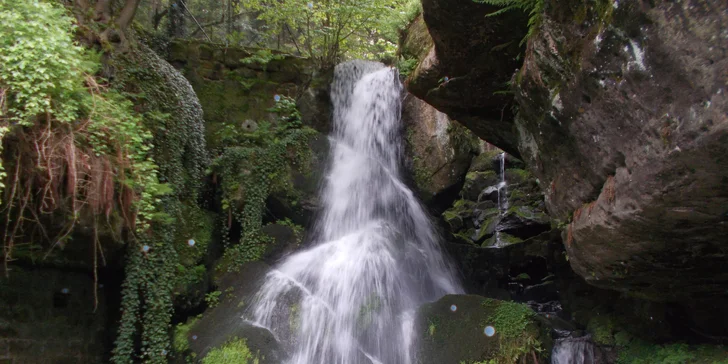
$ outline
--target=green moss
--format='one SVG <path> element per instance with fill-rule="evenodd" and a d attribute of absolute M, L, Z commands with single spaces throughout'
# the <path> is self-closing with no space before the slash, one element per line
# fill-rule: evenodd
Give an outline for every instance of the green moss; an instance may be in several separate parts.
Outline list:
<path fill-rule="evenodd" d="M 534 313 L 527 305 L 519 303 L 506 301 L 499 302 L 488 298 L 482 305 L 490 310 L 495 306 L 492 313 L 488 318 L 484 326 L 492 325 L 501 336 L 505 338 L 515 338 L 519 336 L 523 333 L 533 317 Z"/>
<path fill-rule="evenodd" d="M 428 187 L 430 186 L 431 182 L 432 173 L 427 169 L 427 166 L 424 160 L 414 155 L 413 160 L 413 177 L 416 185 L 420 191 L 428 191 Z"/>
<path fill-rule="evenodd" d="M 176 326 L 174 330 L 173 342 L 173 346 L 174 350 L 178 353 L 184 353 L 188 351 L 189 347 L 188 336 L 192 327 L 196 324 L 199 319 L 197 317 L 188 319 L 186 323 L 183 324 L 181 323 Z"/>
<path fill-rule="evenodd" d="M 519 303 L 507 301 L 497 301 L 492 299 L 488 299 L 483 302 L 483 307 L 491 312 L 486 321 L 481 324 L 484 327 L 489 325 L 494 327 L 499 339 L 500 348 L 495 362 L 513 363 L 518 359 L 533 352 L 534 353 L 542 351 L 542 344 L 539 339 L 539 333 L 533 321 L 536 313 L 526 305 Z"/>
<path fill-rule="evenodd" d="M 221 347 L 212 349 L 202 360 L 202 364 L 258 364 L 260 360 L 257 355 L 254 355 L 248 347 L 245 339 L 240 339 L 234 338 Z"/>
<path fill-rule="evenodd" d="M 587 325 L 587 329 L 592 335 L 594 342 L 603 345 L 614 345 L 615 342 L 614 335 L 616 325 L 612 317 L 608 315 L 598 315 L 600 316 L 595 316 L 590 319 Z"/>
<path fill-rule="evenodd" d="M 498 241 L 500 241 L 500 244 L 504 246 L 521 243 L 523 242 L 523 240 L 515 236 L 502 232 L 501 232 L 496 235 L 494 235 L 482 243 L 482 247 L 495 246 Z"/>
<path fill-rule="evenodd" d="M 647 342 L 636 339 L 631 339 L 619 345 L 619 355 L 617 361 L 618 364 L 649 364 L 653 363 L 672 364 L 724 364 L 728 363 L 728 352 L 724 346 L 704 345 L 693 346 L 682 343 L 675 343 L 660 345 Z"/>
<path fill-rule="evenodd" d="M 521 169 L 509 169 L 505 171 L 506 175 L 506 180 L 510 183 L 521 183 L 533 177 L 528 171 Z"/>
<path fill-rule="evenodd" d="M 288 321 L 289 319 L 289 328 L 291 332 L 293 332 L 297 331 L 300 326 L 300 307 L 298 303 L 295 303 L 290 306 Z"/>
<path fill-rule="evenodd" d="M 471 163 L 469 171 L 477 171 L 481 172 L 493 170 L 493 162 L 502 151 L 498 149 L 494 149 L 492 150 L 488 150 L 483 152 L 474 158 Z"/>
<path fill-rule="evenodd" d="M 177 223 L 175 239 L 175 249 L 178 252 L 180 263 L 187 267 L 193 266 L 199 263 L 206 253 L 211 240 L 214 226 L 215 218 L 214 214 L 205 211 L 193 204 L 183 204 Z M 191 244 L 190 240 L 194 241 Z"/>
<path fill-rule="evenodd" d="M 532 278 L 526 273 L 521 273 L 515 277 L 515 280 L 519 281 L 520 280 L 529 280 Z"/>
<path fill-rule="evenodd" d="M 467 200 L 461 199 L 454 202 L 453 207 L 460 210 L 461 211 L 466 210 L 470 210 L 474 206 L 474 202 Z"/>

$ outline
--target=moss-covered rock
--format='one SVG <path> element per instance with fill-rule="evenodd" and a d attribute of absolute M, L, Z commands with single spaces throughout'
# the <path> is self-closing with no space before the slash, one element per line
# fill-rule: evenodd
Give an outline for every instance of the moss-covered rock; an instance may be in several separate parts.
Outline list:
<path fill-rule="evenodd" d="M 472 171 L 467 173 L 465 177 L 465 182 L 461 191 L 460 192 L 461 197 L 473 201 L 479 201 L 480 199 L 481 193 L 489 187 L 493 186 L 497 186 L 500 181 L 500 178 L 495 170 L 488 170 L 486 171 Z"/>
<path fill-rule="evenodd" d="M 217 304 L 205 311 L 202 315 L 176 327 L 174 337 L 174 346 L 180 356 L 204 358 L 214 352 L 225 351 L 225 346 L 231 342 L 235 342 L 239 339 L 245 339 L 251 354 L 259 359 L 259 363 L 280 363 L 283 359 L 283 354 L 278 342 L 269 331 L 246 323 L 242 318 L 243 314 L 252 300 L 269 268 L 267 264 L 260 262 L 249 262 L 240 267 L 237 272 L 231 273 L 220 271 L 215 281 L 219 294 Z"/>
<path fill-rule="evenodd" d="M 542 359 L 548 355 L 551 345 L 548 326 L 527 306 L 511 302 L 500 301 L 472 295 L 448 295 L 433 303 L 423 305 L 417 312 L 418 356 L 419 364 L 458 364 L 492 360 L 497 363 L 513 363 L 519 360 L 528 360 L 529 364 L 535 356 Z M 495 333 L 488 336 L 491 327 Z"/>

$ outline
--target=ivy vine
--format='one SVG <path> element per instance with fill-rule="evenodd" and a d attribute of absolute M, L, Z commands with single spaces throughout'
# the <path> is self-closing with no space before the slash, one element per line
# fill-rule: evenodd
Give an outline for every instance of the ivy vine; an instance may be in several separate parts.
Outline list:
<path fill-rule="evenodd" d="M 291 168 L 305 168 L 311 159 L 311 153 L 308 143 L 316 133 L 313 129 L 302 125 L 301 116 L 295 105 L 295 100 L 285 96 L 277 96 L 277 103 L 269 111 L 278 116 L 274 122 L 263 121 L 256 123 L 248 121 L 239 125 L 228 124 L 221 131 L 221 139 L 226 146 L 221 153 L 212 163 L 213 172 L 220 178 L 222 190 L 222 207 L 228 217 L 223 227 L 223 240 L 227 247 L 222 262 L 228 270 L 235 270 L 244 262 L 259 259 L 272 238 L 261 231 L 266 200 L 275 185 L 288 180 Z M 239 241 L 234 244 L 230 241 L 230 233 L 233 222 L 239 224 L 242 232 Z"/>

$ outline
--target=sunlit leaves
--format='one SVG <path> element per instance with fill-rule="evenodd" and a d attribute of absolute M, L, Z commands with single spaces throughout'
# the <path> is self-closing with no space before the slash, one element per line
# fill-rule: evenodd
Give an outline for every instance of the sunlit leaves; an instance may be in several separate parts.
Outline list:
<path fill-rule="evenodd" d="M 266 22 L 269 28 L 267 35 L 272 39 L 287 39 L 288 50 L 314 59 L 323 68 L 331 67 L 343 59 L 352 58 L 381 59 L 393 55 L 396 48 L 396 39 L 392 38 L 391 24 L 394 20 L 390 14 L 399 14 L 405 5 L 412 1 L 402 0 L 243 0 L 243 7 L 259 12 L 258 19 Z"/>

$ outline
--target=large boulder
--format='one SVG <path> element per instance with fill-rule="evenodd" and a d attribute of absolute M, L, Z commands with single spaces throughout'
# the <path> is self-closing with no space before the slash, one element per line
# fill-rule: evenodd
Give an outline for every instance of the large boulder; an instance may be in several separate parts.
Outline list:
<path fill-rule="evenodd" d="M 416 185 L 426 203 L 437 202 L 448 205 L 456 195 L 473 158 L 478 149 L 478 139 L 467 129 L 426 103 L 410 94 L 405 97 L 402 109 L 402 121 L 404 125 L 406 138 L 406 156 Z"/>
<path fill-rule="evenodd" d="M 726 48 L 724 25 L 728 20 L 723 1 L 658 2 L 653 5 L 638 1 L 600 2 L 593 4 L 569 1 L 547 10 L 538 33 L 529 42 L 530 59 L 515 79 L 516 95 L 520 110 L 516 123 L 520 134 L 519 149 L 526 162 L 545 188 L 547 207 L 553 218 L 569 224 L 564 236 L 571 265 L 577 273 L 594 285 L 619 290 L 652 300 L 685 300 L 728 295 L 728 272 L 716 268 L 728 262 L 728 248 L 725 237 L 728 232 L 728 153 L 728 99 L 724 91 L 728 80 Z M 573 21 L 586 15 L 587 21 Z"/>
<path fill-rule="evenodd" d="M 519 362 L 528 363 L 544 362 L 550 351 L 551 341 L 549 334 L 550 329 L 546 323 L 527 306 L 512 302 L 501 301 L 473 295 L 448 295 L 435 302 L 423 305 L 417 312 L 416 333 L 418 341 L 417 348 L 418 364 L 453 364 L 483 362 L 492 360 L 496 362 L 511 363 Z"/>
<path fill-rule="evenodd" d="M 496 17 L 485 17 L 496 11 L 497 7 L 472 1 L 444 0 L 422 0 L 423 14 L 425 28 L 418 19 L 408 28 L 402 41 L 404 55 L 418 59 L 418 65 L 407 80 L 407 87 L 410 92 L 460 122 L 482 138 L 517 156 L 517 133 L 513 123 L 513 114 L 511 109 L 513 97 L 506 92 L 511 75 L 519 65 L 518 54 L 522 52 L 519 42 L 525 34 L 526 17 L 522 13 L 513 11 Z"/>
<path fill-rule="evenodd" d="M 244 264 L 237 272 L 227 272 L 220 275 L 216 281 L 219 294 L 215 303 L 199 317 L 190 319 L 185 325 L 178 325 L 175 334 L 175 349 L 179 357 L 204 357 L 216 349 L 223 349 L 226 344 L 235 343 L 239 340 L 245 340 L 245 345 L 252 353 L 256 354 L 261 363 L 280 363 L 284 355 L 283 350 L 273 335 L 268 330 L 255 326 L 243 318 L 266 274 L 270 268 L 266 263 L 256 261 Z"/>
<path fill-rule="evenodd" d="M 724 26 L 728 20 L 724 2 L 718 0 L 650 3 L 635 0 L 582 2 L 574 0 L 546 3 L 536 22 L 511 83 L 518 109 L 514 124 L 473 124 L 440 95 L 456 95 L 453 100 L 468 100 L 461 95 L 469 92 L 490 99 L 493 93 L 474 92 L 471 85 L 461 85 L 458 74 L 450 72 L 450 81 L 436 86 L 433 80 L 446 76 L 445 67 L 457 68 L 466 59 L 473 75 L 480 71 L 504 72 L 503 77 L 510 77 L 514 68 L 492 69 L 511 56 L 507 48 L 499 49 L 484 36 L 472 36 L 483 29 L 491 29 L 493 34 L 518 33 L 526 20 L 510 14 L 483 19 L 475 7 L 485 5 L 454 6 L 450 0 L 424 0 L 424 18 L 435 46 L 409 80 L 410 91 L 457 119 L 481 137 L 512 153 L 516 148 L 545 193 L 545 204 L 556 226 L 565 227 L 563 235 L 571 265 L 576 272 L 592 284 L 652 300 L 684 302 L 695 299 L 727 299 L 728 273 L 719 269 L 728 259 L 728 245 L 724 244 L 728 226 L 728 126 L 726 86 L 728 79 Z M 475 55 L 486 43 L 501 62 L 477 62 Z M 497 105 L 508 109 L 508 100 L 501 99 Z M 479 23 L 472 26 L 462 26 L 468 21 Z M 477 105 L 477 101 L 469 100 L 465 105 Z"/>

